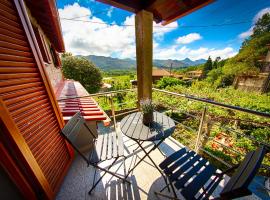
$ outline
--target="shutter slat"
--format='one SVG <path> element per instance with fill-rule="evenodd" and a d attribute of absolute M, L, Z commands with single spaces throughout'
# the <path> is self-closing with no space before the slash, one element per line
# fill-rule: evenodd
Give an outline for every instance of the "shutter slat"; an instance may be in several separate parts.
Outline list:
<path fill-rule="evenodd" d="M 38 107 L 33 108 L 27 111 L 22 113 L 18 116 L 14 116 L 14 121 L 19 124 L 23 121 L 24 121 L 25 118 L 31 115 L 36 112 L 38 112 L 38 111 L 43 109 L 44 108 L 49 107 L 49 103 L 48 102 L 41 105 Z"/>
<path fill-rule="evenodd" d="M 12 104 L 17 104 L 15 103 L 21 102 L 27 99 L 30 99 L 31 98 L 40 96 L 46 94 L 45 91 L 40 90 L 42 91 L 33 92 L 29 94 L 23 95 L 21 95 L 17 97 L 10 99 L 9 100 L 7 104 L 5 105 L 9 105 L 8 106 Z"/>
<path fill-rule="evenodd" d="M 11 5 L 9 1 L 5 1 L 5 0 L 4 1 L 2 0 L 0 3 L 0 9 L 3 10 L 4 10 L 10 13 L 16 17 L 17 20 L 16 13 L 13 8 L 12 3 Z"/>
<path fill-rule="evenodd" d="M 26 117 L 25 117 L 21 120 L 17 122 L 17 124 L 20 130 L 23 131 L 28 127 L 29 122 L 30 120 L 30 122 L 34 120 L 40 116 L 47 115 L 49 115 L 51 110 L 47 107 L 42 107 L 42 108 L 38 110 L 39 109 L 37 109 Z"/>
<path fill-rule="evenodd" d="M 36 82 L 40 81 L 40 78 L 24 78 L 20 79 L 16 79 L 0 80 L 0 87 L 7 86 L 22 84 L 32 82 Z"/>
<path fill-rule="evenodd" d="M 15 44 L 11 42 L 11 43 L 6 41 L 0 40 L 0 47 L 2 47 L 16 50 L 25 51 L 30 51 L 29 48 L 30 47 L 23 46 L 19 44 Z"/>
<path fill-rule="evenodd" d="M 0 88 L 0 93 L 10 92 L 11 91 L 23 89 L 33 87 L 41 86 L 42 84 L 41 82 L 37 82 L 35 83 L 30 83 L 18 85 L 6 87 Z"/>
<path fill-rule="evenodd" d="M 3 41 L 11 43 L 16 43 L 18 45 L 25 46 L 23 47 L 28 47 L 28 43 L 22 40 L 14 38 L 15 37 L 4 35 L 5 34 L 0 34 L 0 40 Z M 1 17 L 0 19 L 1 21 Z"/>
<path fill-rule="evenodd" d="M 0 53 L 2 54 L 6 54 L 12 56 L 12 55 L 17 56 L 29 57 L 30 59 L 32 56 L 32 54 L 30 52 L 26 51 L 22 51 L 6 48 L 0 47 Z"/>
<path fill-rule="evenodd" d="M 11 115 L 14 116 L 15 116 L 27 110 L 36 107 L 34 106 L 38 106 L 44 103 L 48 102 L 48 99 L 44 99 L 45 95 L 39 97 L 33 98 L 29 100 L 24 101 L 19 104 L 15 104 L 14 106 L 9 106 L 11 107 L 10 110 L 12 111 Z"/>
<path fill-rule="evenodd" d="M 18 39 L 24 41 L 26 41 L 26 38 L 23 36 L 12 31 L 8 29 L 6 29 L 0 28 L 0 33 L 4 35 L 9 36 L 13 38 Z"/>
<path fill-rule="evenodd" d="M 20 24 L 13 20 L 17 20 L 15 18 L 11 19 L 12 18 L 6 18 L 9 17 L 14 17 L 14 16 L 4 10 L 2 10 L 0 9 L 1 14 L 0 16 L 0 20 L 17 28 L 21 28 Z"/>
<path fill-rule="evenodd" d="M 52 131 L 56 129 L 58 129 L 58 125 L 56 123 L 52 122 L 49 127 L 48 125 L 46 128 L 46 129 L 43 130 L 45 134 L 44 133 L 44 137 L 41 137 L 31 138 L 31 140 L 28 140 L 30 144 L 30 146 L 33 152 L 34 152 L 38 149 L 42 148 L 42 146 L 46 145 L 45 144 L 45 140 L 46 141 L 51 139 L 51 135 L 50 134 L 56 131 Z M 44 145 L 39 145 L 42 144 Z M 36 135 L 38 135 L 37 133 Z M 34 148 L 38 148 L 36 149 Z"/>
<path fill-rule="evenodd" d="M 70 161 L 71 157 L 64 138 L 60 134 L 60 126 L 44 83 L 42 76 L 32 52 L 20 18 L 14 5 L 13 1 L 7 0 L 0 0 L 0 64 L 0 95 L 7 107 L 13 119 L 21 134 L 24 138 L 41 170 L 53 191 L 56 192 L 56 190 L 64 170 Z"/>
<path fill-rule="evenodd" d="M 34 78 L 39 77 L 39 74 L 37 73 L 22 73 L 18 74 L 0 74 L 0 80 L 5 80 L 6 78 L 6 80 L 10 79 L 25 78 Z"/>
<path fill-rule="evenodd" d="M 22 32 L 22 29 L 15 27 L 11 26 L 11 25 L 4 22 L 0 21 L 0 27 L 4 29 L 6 29 L 13 32 L 18 34 L 22 34 L 23 30 Z M 23 37 L 25 36 L 23 35 L 22 35 Z"/>
<path fill-rule="evenodd" d="M 8 66 L 15 67 L 34 67 L 37 65 L 34 63 L 23 62 L 11 61 L 0 61 L 0 67 L 4 67 Z"/>
<path fill-rule="evenodd" d="M 21 73 L 34 72 L 38 72 L 38 69 L 37 68 L 23 67 L 17 68 L 19 67 L 0 67 L 0 73 Z"/>
<path fill-rule="evenodd" d="M 33 58 L 25 57 L 21 56 L 9 55 L 4 54 L 0 54 L 0 60 L 14 61 L 23 62 L 31 63 L 35 62 L 33 60 Z M 8 65 L 11 66 L 13 65 Z"/>

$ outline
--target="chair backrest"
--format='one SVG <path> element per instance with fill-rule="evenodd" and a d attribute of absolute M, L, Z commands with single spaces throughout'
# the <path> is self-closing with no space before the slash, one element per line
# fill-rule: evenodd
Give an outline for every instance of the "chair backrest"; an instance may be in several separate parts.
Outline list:
<path fill-rule="evenodd" d="M 237 169 L 224 188 L 220 194 L 220 197 L 225 199 L 229 199 L 236 198 L 248 195 L 252 194 L 251 193 L 248 188 L 249 185 L 256 174 L 260 166 L 264 156 L 266 152 L 265 148 L 262 146 L 263 147 L 259 147 L 256 151 L 252 151 L 247 154 L 242 162 Z"/>
<path fill-rule="evenodd" d="M 92 139 L 94 140 L 96 137 L 92 132 L 87 125 L 85 120 L 81 114 L 82 113 L 78 112 L 69 120 L 61 131 L 61 132 L 66 139 L 79 154 L 79 155 L 83 157 L 83 159 L 87 162 L 89 162 L 86 156 L 80 151 L 80 147 L 76 144 L 76 142 L 81 133 L 81 130 L 84 126 L 88 131 L 82 133 L 84 134 L 88 134 L 89 136 L 89 132 L 92 136 Z M 90 141 L 89 140 L 89 144 L 92 142 L 94 141 Z"/>

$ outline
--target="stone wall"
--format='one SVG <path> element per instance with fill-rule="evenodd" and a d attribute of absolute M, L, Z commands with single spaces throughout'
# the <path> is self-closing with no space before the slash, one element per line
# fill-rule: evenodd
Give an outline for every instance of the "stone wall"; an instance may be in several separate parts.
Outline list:
<path fill-rule="evenodd" d="M 270 77 L 269 73 L 261 73 L 257 75 L 251 75 L 247 76 L 243 75 L 241 76 L 237 76 L 234 81 L 234 85 L 235 89 L 240 89 L 246 91 L 256 91 L 262 93 L 269 91 L 269 85 Z"/>

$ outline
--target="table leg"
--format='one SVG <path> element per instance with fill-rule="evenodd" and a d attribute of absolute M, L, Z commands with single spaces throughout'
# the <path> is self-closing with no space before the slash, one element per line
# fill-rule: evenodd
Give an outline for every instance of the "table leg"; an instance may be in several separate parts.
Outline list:
<path fill-rule="evenodd" d="M 144 152 L 148 158 L 149 158 L 152 163 L 160 173 L 162 176 L 166 184 L 168 184 L 167 179 L 163 173 L 153 160 L 150 156 L 149 157 L 150 152 L 151 151 L 147 152 L 146 151 L 139 142 L 137 142 L 140 147 Z M 158 146 L 165 140 L 161 140 L 159 143 L 154 146 L 156 148 L 154 149 L 158 148 Z M 168 186 L 168 190 L 170 193 L 170 190 Z"/>
<path fill-rule="evenodd" d="M 154 146 L 150 151 L 146 152 L 146 151 L 142 146 L 140 142 L 136 140 L 134 140 L 143 151 L 145 154 L 135 165 L 132 169 L 129 170 L 126 176 L 126 178 L 146 157 L 148 157 L 152 163 L 160 173 L 162 176 L 166 184 L 168 184 L 167 180 L 163 173 L 162 172 L 156 164 L 149 155 L 149 154 L 157 148 L 158 148 L 158 146 L 167 138 L 165 138 L 161 140 L 156 144 L 154 144 Z M 170 190 L 168 186 L 168 190 L 170 193 Z"/>

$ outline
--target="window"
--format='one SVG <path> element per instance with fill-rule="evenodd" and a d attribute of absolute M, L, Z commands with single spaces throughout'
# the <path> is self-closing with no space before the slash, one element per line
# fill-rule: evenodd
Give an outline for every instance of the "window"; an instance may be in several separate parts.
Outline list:
<path fill-rule="evenodd" d="M 59 54 L 52 45 L 51 45 L 50 49 L 54 65 L 56 66 L 54 67 L 61 67 L 62 63 L 61 65 L 61 60 Z"/>
<path fill-rule="evenodd" d="M 47 63 L 51 63 L 52 62 L 50 57 L 47 44 L 44 36 L 41 32 L 38 27 L 33 26 L 34 32 L 40 49 L 42 55 L 43 61 Z"/>

